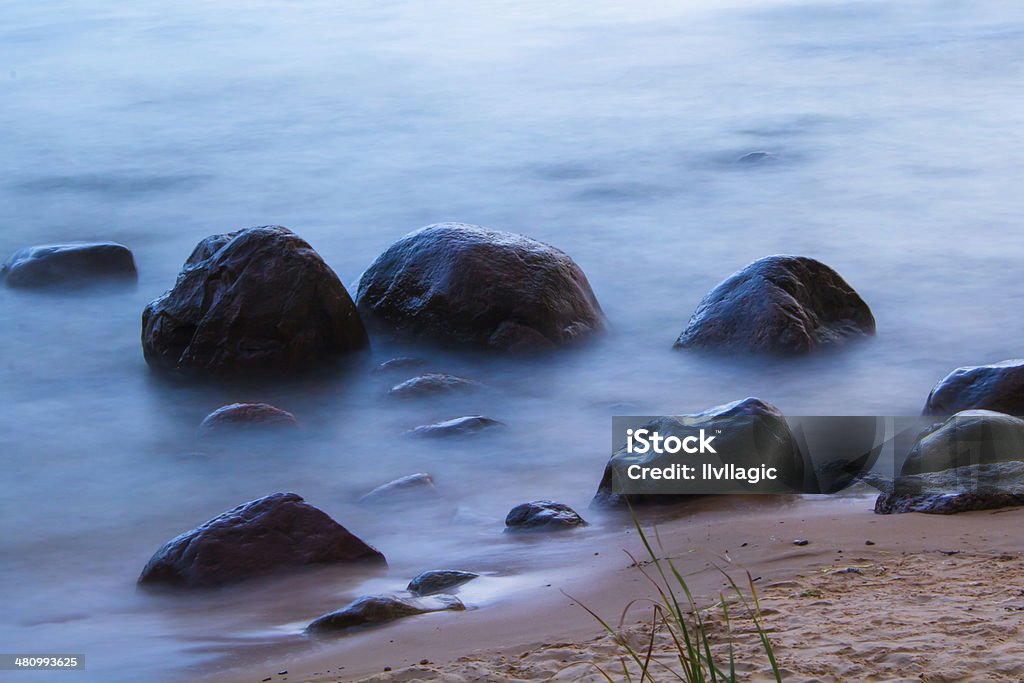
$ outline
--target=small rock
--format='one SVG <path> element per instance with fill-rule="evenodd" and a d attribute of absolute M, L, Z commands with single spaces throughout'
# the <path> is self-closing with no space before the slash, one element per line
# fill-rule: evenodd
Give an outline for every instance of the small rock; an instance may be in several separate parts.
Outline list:
<path fill-rule="evenodd" d="M 383 362 L 376 366 L 374 373 L 384 373 L 393 371 L 404 370 L 412 368 L 421 367 L 427 363 L 424 359 L 412 357 L 396 357 Z"/>
<path fill-rule="evenodd" d="M 439 437 L 462 436 L 477 433 L 495 427 L 504 426 L 501 422 L 479 415 L 460 417 L 429 425 L 422 425 L 412 429 L 411 433 L 418 436 Z"/>
<path fill-rule="evenodd" d="M 394 594 L 392 595 L 374 595 L 361 597 L 342 609 L 320 616 L 308 625 L 307 632 L 315 634 L 340 631 L 354 627 L 378 624 L 410 616 L 431 612 L 449 610 L 464 610 L 465 606 L 459 599 L 451 595 L 439 594 L 426 597 L 417 597 Z"/>
<path fill-rule="evenodd" d="M 360 503 L 380 503 L 399 500 L 404 500 L 423 495 L 438 495 L 431 475 L 427 473 L 417 473 L 402 477 L 377 487 L 358 499 Z"/>
<path fill-rule="evenodd" d="M 306 503 L 295 493 L 276 493 L 239 506 L 216 517 L 202 525 L 171 540 L 156 552 L 147 564 L 138 580 L 139 584 L 190 587 L 217 586 L 240 581 L 272 570 L 303 565 L 343 562 L 372 562 L 385 564 L 384 556 L 318 509 Z"/>
<path fill-rule="evenodd" d="M 866 540 L 865 543 L 866 546 L 871 546 L 876 545 L 875 542 L 874 542 L 870 540 Z"/>
<path fill-rule="evenodd" d="M 443 592 L 467 582 L 479 576 L 475 573 L 456 570 L 429 570 L 418 575 L 407 585 L 407 590 L 414 595 L 423 596 Z"/>
<path fill-rule="evenodd" d="M 509 512 L 505 520 L 506 532 L 547 531 L 554 531 L 570 529 L 587 525 L 580 515 L 567 505 L 547 500 L 539 500 L 522 504 L 515 507 Z"/>
<path fill-rule="evenodd" d="M 777 155 L 766 151 L 754 151 L 745 154 L 738 158 L 736 162 L 743 164 L 750 164 L 750 165 L 767 163 L 779 160 L 778 159 Z"/>
<path fill-rule="evenodd" d="M 809 544 L 809 541 L 805 539 L 797 539 L 793 541 L 793 545 L 800 546 L 805 546 Z"/>
<path fill-rule="evenodd" d="M 80 285 L 107 282 L 136 282 L 137 274 L 133 254 L 126 246 L 112 242 L 76 243 L 34 246 L 17 250 L 0 268 L 0 276 L 10 288 L 44 288 L 63 285 Z"/>
<path fill-rule="evenodd" d="M 831 573 L 835 574 L 862 574 L 862 572 L 859 568 L 855 567 L 848 567 L 839 569 Z"/>
<path fill-rule="evenodd" d="M 404 398 L 410 398 L 443 394 L 459 391 L 466 391 L 478 389 L 482 386 L 479 382 L 451 375 L 436 373 L 430 373 L 412 378 L 394 386 L 388 391 L 389 395 Z"/>
<path fill-rule="evenodd" d="M 298 424 L 296 418 L 290 413 L 265 403 L 236 403 L 219 408 L 207 416 L 200 425 L 199 434 L 211 436 L 221 434 L 295 428 Z"/>

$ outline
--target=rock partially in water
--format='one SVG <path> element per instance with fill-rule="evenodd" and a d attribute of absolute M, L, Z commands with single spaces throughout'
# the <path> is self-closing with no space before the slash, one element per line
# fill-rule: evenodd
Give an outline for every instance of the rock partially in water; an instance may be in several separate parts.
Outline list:
<path fill-rule="evenodd" d="M 917 512 L 935 514 L 950 514 L 967 511 L 993 509 L 1024 505 L 1024 462 L 1015 461 L 971 465 L 920 474 L 900 476 L 876 498 L 875 513 L 882 514 Z"/>
<path fill-rule="evenodd" d="M 571 529 L 588 525 L 579 514 L 567 505 L 547 500 L 539 500 L 518 505 L 509 512 L 505 520 L 506 532 L 558 531 Z"/>
<path fill-rule="evenodd" d="M 134 283 L 138 276 L 132 252 L 123 245 L 111 242 L 94 243 L 75 243 L 26 247 L 15 252 L 0 268 L 0 278 L 10 288 L 40 288 L 120 282 Z"/>
<path fill-rule="evenodd" d="M 293 414 L 265 403 L 235 403 L 219 408 L 207 416 L 200 425 L 199 432 L 201 436 L 217 436 L 237 434 L 248 434 L 293 429 L 299 425 Z"/>
<path fill-rule="evenodd" d="M 480 432 L 489 429 L 504 426 L 501 422 L 479 415 L 460 417 L 428 425 L 422 425 L 412 429 L 411 433 L 418 436 L 433 437 L 444 437 L 463 436 Z"/>
<path fill-rule="evenodd" d="M 472 380 L 442 373 L 430 373 L 412 378 L 394 386 L 389 390 L 388 395 L 404 398 L 411 398 L 477 390 L 482 387 L 481 383 Z"/>
<path fill-rule="evenodd" d="M 875 321 L 869 307 L 842 277 L 826 265 L 811 258 L 779 255 L 763 258 L 750 264 L 721 283 L 702 299 L 687 326 L 675 343 L 675 348 L 695 348 L 720 351 L 784 354 L 802 354 L 826 347 L 842 345 L 852 339 L 875 335 Z"/>
<path fill-rule="evenodd" d="M 477 573 L 457 570 L 429 570 L 418 575 L 407 585 L 407 590 L 414 595 L 423 596 L 444 592 L 479 577 Z"/>
<path fill-rule="evenodd" d="M 433 479 L 429 473 L 417 473 L 402 477 L 377 487 L 364 495 L 359 499 L 359 503 L 381 503 L 406 501 L 425 496 L 436 496 L 437 492 Z"/>
<path fill-rule="evenodd" d="M 583 271 L 569 256 L 559 250 L 527 237 L 460 223 L 445 223 L 428 226 L 403 237 L 386 250 L 361 276 L 356 301 L 367 320 L 408 337 L 441 343 L 505 351 L 530 351 L 556 348 L 585 338 L 604 329 L 603 314 Z"/>
<path fill-rule="evenodd" d="M 771 152 L 761 150 L 745 153 L 737 159 L 737 163 L 747 165 L 757 165 L 770 163 L 778 161 L 778 156 Z"/>
<path fill-rule="evenodd" d="M 454 596 L 442 594 L 420 597 L 409 595 L 395 594 L 391 595 L 372 595 L 359 598 L 342 609 L 322 615 L 308 625 L 306 631 L 311 634 L 323 634 L 342 631 L 356 627 L 380 624 L 407 617 L 432 612 L 451 610 L 460 611 L 465 609 L 464 604 Z"/>
<path fill-rule="evenodd" d="M 161 585 L 192 588 L 218 586 L 237 582 L 276 570 L 314 564 L 364 562 L 385 564 L 384 556 L 318 509 L 306 503 L 295 493 L 275 493 L 239 506 L 216 517 L 202 525 L 171 540 L 157 551 L 144 568 L 138 582 L 143 585 Z"/>
<path fill-rule="evenodd" d="M 982 409 L 995 411 L 1017 416 L 1024 416 L 1024 359 L 1012 359 L 988 365 L 961 367 L 950 373 L 931 390 L 922 414 L 948 416 L 965 410 Z"/>
<path fill-rule="evenodd" d="M 715 435 L 715 447 L 719 453 L 730 454 L 729 462 L 741 467 L 775 466 L 781 474 L 780 484 L 795 490 L 802 488 L 806 465 L 798 444 L 778 407 L 757 398 L 749 397 L 729 404 L 713 407 L 702 412 L 680 418 L 665 416 L 645 424 L 643 428 L 659 432 L 663 437 L 675 436 L 681 439 L 691 435 L 702 426 L 712 426 L 723 433 Z M 627 453 L 625 446 L 613 454 L 606 466 L 603 476 L 591 505 L 603 507 L 633 505 L 668 504 L 690 499 L 694 494 L 656 493 L 618 493 L 613 490 L 614 472 L 635 464 L 644 467 L 666 467 L 678 461 L 677 455 L 655 453 L 652 448 L 648 453 Z M 751 443 L 756 443 L 757 449 L 751 448 Z"/>
<path fill-rule="evenodd" d="M 142 342 L 146 360 L 153 369 L 173 373 L 222 374 L 241 375 L 254 371 L 306 369 L 368 347 L 368 338 L 356 308 L 340 280 L 308 243 L 289 230 L 279 226 L 262 226 L 209 237 L 199 243 L 185 264 L 173 288 L 148 305 L 143 314 Z"/>
<path fill-rule="evenodd" d="M 1001 413 L 985 410 L 971 410 L 958 413 L 920 436 L 901 467 L 901 475 L 907 475 L 939 471 L 974 464 L 1012 461 L 1024 459 L 1024 420 Z"/>
<path fill-rule="evenodd" d="M 374 368 L 374 373 L 384 373 L 396 371 L 407 370 L 413 368 L 421 367 L 426 364 L 426 360 L 419 358 L 402 356 L 390 359 L 381 363 Z"/>

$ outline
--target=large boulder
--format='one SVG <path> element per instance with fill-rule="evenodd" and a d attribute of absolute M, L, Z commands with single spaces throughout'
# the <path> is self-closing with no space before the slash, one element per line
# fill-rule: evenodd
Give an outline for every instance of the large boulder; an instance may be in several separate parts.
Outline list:
<path fill-rule="evenodd" d="M 204 524 L 169 541 L 154 554 L 141 573 L 138 584 L 190 587 L 217 586 L 236 582 L 282 568 L 314 564 L 360 562 L 385 563 L 384 556 L 318 509 L 306 503 L 295 493 L 276 493 L 239 506 L 212 519 Z"/>
<path fill-rule="evenodd" d="M 875 334 L 875 321 L 869 308 L 857 293 L 838 273 L 819 261 L 804 257 L 776 255 L 757 260 L 725 280 L 704 297 L 675 343 L 675 348 L 696 348 L 720 351 L 790 354 L 806 353 L 824 347 L 841 345 L 851 339 Z"/>
<path fill-rule="evenodd" d="M 935 514 L 950 514 L 975 510 L 993 509 L 1024 505 L 1024 462 L 1009 461 L 992 463 L 975 464 L 933 472 L 901 476 L 886 486 L 876 500 L 875 513 L 882 514 L 917 512 Z"/>
<path fill-rule="evenodd" d="M 420 597 L 398 593 L 391 595 L 377 595 L 365 596 L 354 601 L 342 609 L 320 616 L 307 626 L 307 632 L 315 635 L 342 631 L 355 627 L 375 625 L 406 617 L 432 612 L 448 610 L 462 611 L 466 608 L 459 599 L 451 595 L 441 594 Z"/>
<path fill-rule="evenodd" d="M 985 410 L 969 410 L 959 412 L 920 436 L 902 465 L 900 475 L 910 475 L 978 464 L 1024 460 L 1024 420 L 1006 414 Z"/>
<path fill-rule="evenodd" d="M 145 357 L 151 367 L 160 371 L 220 374 L 242 374 L 253 371 L 302 369 L 367 347 L 368 338 L 356 308 L 340 280 L 308 243 L 284 227 L 265 226 L 212 236 L 200 242 L 186 262 L 173 288 L 149 304 L 143 313 L 142 340 Z"/>
<path fill-rule="evenodd" d="M 666 437 L 673 436 L 683 440 L 702 428 L 716 431 L 714 445 L 717 453 L 729 457 L 728 462 L 741 467 L 756 467 L 762 465 L 778 468 L 781 478 L 773 487 L 798 491 L 804 486 L 805 462 L 797 441 L 780 410 L 773 405 L 754 397 L 711 408 L 693 415 L 679 417 L 663 416 L 649 422 L 642 427 Z M 678 456 L 665 453 L 659 454 L 651 450 L 646 453 L 630 453 L 624 446 L 612 455 L 605 468 L 603 476 L 591 506 L 612 506 L 674 503 L 691 498 L 695 494 L 658 492 L 628 494 L 615 491 L 615 478 L 634 464 L 643 467 L 665 467 L 677 462 Z M 705 482 L 700 491 L 714 492 Z M 739 485 L 728 483 L 727 488 Z"/>
<path fill-rule="evenodd" d="M 555 248 L 527 237 L 459 223 L 445 223 L 428 226 L 401 238 L 373 262 L 360 279 L 356 301 L 367 320 L 409 337 L 444 343 L 499 350 L 531 350 L 559 347 L 604 329 L 603 313 L 582 270 L 569 256 Z"/>
<path fill-rule="evenodd" d="M 946 416 L 966 410 L 985 409 L 1024 417 L 1024 359 L 1012 359 L 989 365 L 961 367 L 950 373 L 931 390 L 923 410 L 923 414 Z"/>
<path fill-rule="evenodd" d="M 138 276 L 132 252 L 125 246 L 111 242 L 98 242 L 32 246 L 18 250 L 0 268 L 0 277 L 9 288 L 42 288 L 65 285 L 78 285 L 108 282 L 135 282 Z"/>

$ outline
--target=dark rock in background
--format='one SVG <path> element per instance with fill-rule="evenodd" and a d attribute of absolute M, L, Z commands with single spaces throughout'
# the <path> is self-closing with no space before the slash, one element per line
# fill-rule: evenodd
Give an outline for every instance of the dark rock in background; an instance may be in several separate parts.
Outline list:
<path fill-rule="evenodd" d="M 137 270 L 132 252 L 124 245 L 108 242 L 32 246 L 18 250 L 0 267 L 0 278 L 10 288 L 46 288 L 71 285 L 81 285 L 115 282 L 136 282 Z"/>
<path fill-rule="evenodd" d="M 425 227 L 398 240 L 371 264 L 360 279 L 356 300 L 367 321 L 408 337 L 442 343 L 507 351 L 528 351 L 555 348 L 584 338 L 604 329 L 603 314 L 583 271 L 569 256 L 559 250 L 527 237 L 459 223 L 444 223 Z"/>
<path fill-rule="evenodd" d="M 207 416 L 200 425 L 199 432 L 201 436 L 216 436 L 287 429 L 298 427 L 297 419 L 290 413 L 265 403 L 235 403 L 219 408 Z"/>
<path fill-rule="evenodd" d="M 875 334 L 875 321 L 869 307 L 845 280 L 826 265 L 810 258 L 778 255 L 763 258 L 750 264 L 721 283 L 702 299 L 687 326 L 675 343 L 675 348 L 695 348 L 719 351 L 739 351 L 779 354 L 801 354 L 825 347 L 841 345 L 852 339 Z"/>
<path fill-rule="evenodd" d="M 950 373 L 931 390 L 922 413 L 928 415 L 948 416 L 965 410 L 984 409 L 1020 416 L 1024 415 L 1024 360 L 1014 359 L 988 365 L 961 367 Z"/>

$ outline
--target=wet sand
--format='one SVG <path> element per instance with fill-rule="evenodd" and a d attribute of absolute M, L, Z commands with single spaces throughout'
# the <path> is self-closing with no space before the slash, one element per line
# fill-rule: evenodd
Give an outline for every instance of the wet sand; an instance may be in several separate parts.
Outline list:
<path fill-rule="evenodd" d="M 873 496 L 779 501 L 769 497 L 703 501 L 672 512 L 645 512 L 645 518 L 656 520 L 662 556 L 671 558 L 685 575 L 700 604 L 717 623 L 715 605 L 725 585 L 719 566 L 742 584 L 748 570 L 758 588 L 764 615 L 785 680 L 1019 680 L 1024 673 L 1024 660 L 1013 653 L 1024 632 L 1024 563 L 1018 547 L 1022 510 L 984 511 L 945 517 L 914 514 L 881 517 L 872 513 Z M 321 641 L 300 651 L 267 651 L 207 675 L 206 681 L 435 681 L 605 680 L 592 665 L 618 668 L 619 649 L 577 600 L 615 624 L 630 600 L 655 597 L 651 586 L 624 550 L 643 560 L 644 554 L 637 535 L 624 524 L 617 531 L 594 535 L 594 545 L 576 545 L 560 567 L 520 573 L 501 595 L 475 606 L 470 582 L 464 592 L 467 612 L 430 614 Z M 764 658 L 749 622 L 733 621 L 740 670 L 754 680 L 766 674 Z M 651 608 L 639 603 L 622 623 L 632 638 L 645 638 Z M 668 635 L 657 633 L 655 650 L 670 664 Z M 543 543 L 528 551 L 544 553 Z"/>

